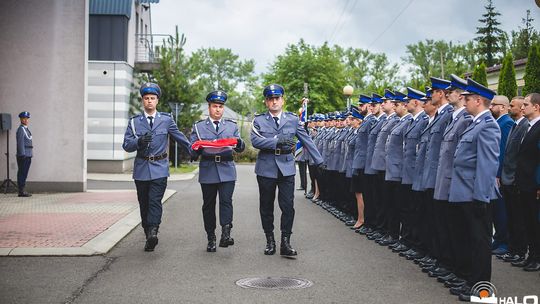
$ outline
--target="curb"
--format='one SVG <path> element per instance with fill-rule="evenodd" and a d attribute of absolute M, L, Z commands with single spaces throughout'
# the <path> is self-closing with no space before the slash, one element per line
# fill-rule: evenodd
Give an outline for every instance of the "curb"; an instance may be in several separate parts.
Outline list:
<path fill-rule="evenodd" d="M 108 252 L 136 227 L 141 223 L 139 208 L 137 208 L 102 232 L 80 247 L 65 247 L 51 248 L 47 247 L 37 248 L 0 248 L 0 256 L 83 256 L 102 255 Z M 162 202 L 163 205 L 177 191 L 173 190 L 166 190 Z M 117 192 L 123 190 L 93 190 L 87 192 Z"/>

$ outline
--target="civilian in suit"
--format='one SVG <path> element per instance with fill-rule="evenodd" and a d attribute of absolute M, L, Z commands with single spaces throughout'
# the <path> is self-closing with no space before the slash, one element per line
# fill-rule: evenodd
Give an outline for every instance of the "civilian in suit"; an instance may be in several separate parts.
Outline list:
<path fill-rule="evenodd" d="M 452 232 L 460 237 L 456 253 L 461 259 L 469 261 L 469 272 L 464 285 L 454 287 L 450 289 L 451 293 L 458 295 L 461 301 L 470 301 L 471 289 L 478 281 L 491 281 L 491 241 L 492 227 L 490 205 L 490 201 L 497 197 L 496 190 L 496 176 L 498 164 L 500 137 L 500 130 L 489 110 L 490 103 L 495 93 L 482 85 L 468 78 L 466 91 L 462 93 L 465 97 L 465 104 L 467 112 L 474 117 L 472 122 L 462 134 L 455 153 L 448 201 L 461 209 L 461 214 L 458 218 L 463 221 L 455 226 L 457 230 Z"/>
<path fill-rule="evenodd" d="M 525 97 L 522 108 L 523 114 L 527 119 L 529 123 L 528 129 L 521 143 L 517 157 L 516 184 L 520 192 L 520 197 L 525 209 L 525 222 L 529 252 L 528 257 L 523 263 L 512 264 L 518 266 L 523 266 L 525 271 L 536 271 L 540 270 L 540 224 L 539 220 L 540 204 L 540 185 L 538 182 L 537 173 L 540 162 L 540 149 L 539 145 L 540 137 L 540 93 L 531 93 Z"/>
<path fill-rule="evenodd" d="M 501 132 L 501 137 L 499 161 L 499 165 L 497 173 L 497 179 L 499 187 L 502 168 L 504 161 L 504 152 L 509 134 L 514 122 L 508 114 L 510 103 L 507 97 L 503 95 L 496 95 L 493 100 L 490 109 L 493 116 L 496 120 Z M 493 213 L 493 222 L 495 230 L 492 246 L 493 254 L 498 255 L 503 255 L 507 253 L 508 249 L 508 230 L 507 215 L 504 200 L 500 195 L 493 203 L 492 209 Z"/>
<path fill-rule="evenodd" d="M 216 237 L 215 233 L 216 225 L 216 199 L 219 192 L 219 213 L 222 232 L 219 247 L 227 247 L 234 244 L 234 240 L 231 236 L 233 213 L 232 199 L 236 178 L 236 170 L 233 158 L 233 151 L 241 152 L 245 149 L 245 145 L 239 134 L 236 122 L 223 118 L 224 106 L 227 100 L 227 93 L 221 90 L 217 90 L 209 93 L 206 98 L 208 105 L 209 117 L 194 123 L 190 139 L 192 144 L 199 140 L 212 140 L 228 138 L 234 138 L 238 140 L 235 147 L 207 148 L 197 151 L 202 156 L 199 165 L 199 177 L 203 198 L 203 204 L 202 209 L 204 225 L 208 241 L 207 252 L 216 252 Z"/>
<path fill-rule="evenodd" d="M 294 207 L 294 186 L 296 169 L 293 154 L 292 156 L 293 147 L 296 143 L 295 136 L 301 141 L 305 151 L 314 159 L 314 163 L 318 166 L 322 165 L 323 160 L 311 138 L 300 124 L 297 116 L 291 113 L 283 112 L 284 90 L 280 85 L 272 84 L 264 88 L 263 94 L 268 111 L 255 116 L 250 137 L 254 147 L 260 150 L 258 154 L 255 166 L 255 171 L 259 187 L 260 201 L 260 214 L 263 228 L 267 242 L 264 253 L 269 256 L 275 254 L 274 225 L 274 202 L 276 194 L 276 186 L 279 190 L 278 197 L 279 206 L 282 212 L 281 219 L 281 241 L 280 254 L 286 256 L 297 256 L 297 251 L 291 247 L 290 242 L 295 212 Z"/>
<path fill-rule="evenodd" d="M 501 192 L 505 203 L 507 215 L 509 236 L 508 243 L 508 253 L 499 257 L 508 262 L 522 262 L 525 258 L 527 250 L 526 234 L 524 222 L 525 215 L 523 203 L 519 197 L 520 194 L 515 183 L 515 175 L 517 164 L 517 157 L 520 145 L 529 127 L 529 122 L 523 115 L 521 108 L 525 97 L 514 97 L 510 103 L 510 107 L 509 114 L 514 121 L 511 131 L 506 141 L 506 146 L 504 152 L 504 160 L 499 181 Z"/>

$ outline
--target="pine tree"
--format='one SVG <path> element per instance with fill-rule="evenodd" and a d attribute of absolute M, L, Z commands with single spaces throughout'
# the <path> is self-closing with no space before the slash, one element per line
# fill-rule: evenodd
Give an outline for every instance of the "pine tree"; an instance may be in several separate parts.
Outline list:
<path fill-rule="evenodd" d="M 472 75 L 472 79 L 477 82 L 487 87 L 488 86 L 487 79 L 487 73 L 485 64 L 482 61 L 480 64 L 475 67 Z"/>
<path fill-rule="evenodd" d="M 512 54 L 509 53 L 504 57 L 502 66 L 500 71 L 499 78 L 497 93 L 498 95 L 502 95 L 506 96 L 510 100 L 517 95 L 517 85 L 514 66 Z"/>
<path fill-rule="evenodd" d="M 488 5 L 485 7 L 487 11 L 478 21 L 482 24 L 481 27 L 477 27 L 477 31 L 476 33 L 478 36 L 474 39 L 479 42 L 478 51 L 480 54 L 484 54 L 487 66 L 490 67 L 497 63 L 497 56 L 501 50 L 501 40 L 504 34 L 504 32 L 498 27 L 500 24 L 496 18 L 502 14 L 496 11 L 493 5 L 492 0 L 488 0 Z"/>
<path fill-rule="evenodd" d="M 523 95 L 535 92 L 536 93 L 540 93 L 540 44 L 536 44 L 531 47 L 529 51 L 528 59 L 525 70 L 524 80 L 525 84 L 523 88 Z"/>

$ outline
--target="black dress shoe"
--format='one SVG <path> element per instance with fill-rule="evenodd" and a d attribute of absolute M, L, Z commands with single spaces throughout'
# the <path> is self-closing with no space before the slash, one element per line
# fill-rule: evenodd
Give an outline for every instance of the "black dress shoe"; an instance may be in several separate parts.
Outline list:
<path fill-rule="evenodd" d="M 430 273 L 429 272 L 434 270 L 438 268 L 436 265 L 432 265 L 430 266 L 420 267 L 422 268 L 422 272 L 426 273 Z"/>
<path fill-rule="evenodd" d="M 458 296 L 459 300 L 465 302 L 470 302 L 471 300 L 471 293 L 470 291 L 468 292 L 463 293 Z"/>
<path fill-rule="evenodd" d="M 413 260 L 423 257 L 423 254 L 419 252 L 415 252 L 415 253 L 408 255 L 405 256 L 407 260 Z"/>
<path fill-rule="evenodd" d="M 219 247 L 223 247 L 226 248 L 226 247 L 234 245 L 234 240 L 230 235 L 232 227 L 232 224 L 227 224 L 222 227 L 222 233 L 219 245 Z"/>
<path fill-rule="evenodd" d="M 280 255 L 285 256 L 295 256 L 297 255 L 297 251 L 291 247 L 290 242 L 290 236 L 281 235 L 283 236 L 281 238 Z"/>
<path fill-rule="evenodd" d="M 376 232 L 371 234 L 370 234 L 366 237 L 370 240 L 374 240 L 378 239 L 382 237 L 384 237 L 380 232 Z"/>
<path fill-rule="evenodd" d="M 444 286 L 448 288 L 462 287 L 463 286 L 466 284 L 466 281 L 462 279 L 456 278 L 460 280 L 459 281 L 455 279 L 453 280 L 448 281 L 444 283 Z"/>
<path fill-rule="evenodd" d="M 266 255 L 271 255 L 275 254 L 276 250 L 276 245 L 273 233 L 267 233 L 266 236 L 267 243 L 265 248 L 264 253 Z"/>
<path fill-rule="evenodd" d="M 451 273 L 445 276 L 441 276 L 437 277 L 437 281 L 441 283 L 444 283 L 453 279 L 457 278 L 457 276 L 455 274 Z"/>
<path fill-rule="evenodd" d="M 528 265 L 530 261 L 527 259 L 522 259 L 524 260 L 513 262 L 511 264 L 512 266 L 519 267 L 524 267 Z"/>
<path fill-rule="evenodd" d="M 314 193 L 312 192 L 307 193 L 305 196 L 307 199 L 312 199 L 314 197 Z"/>
<path fill-rule="evenodd" d="M 539 271 L 540 269 L 540 263 L 535 261 L 534 261 L 532 262 L 531 262 L 522 269 L 525 271 L 530 272 Z"/>
<path fill-rule="evenodd" d="M 526 258 L 522 255 L 519 255 L 515 254 L 517 255 L 513 255 L 505 257 L 503 259 L 504 262 L 519 262 L 525 259 Z"/>
<path fill-rule="evenodd" d="M 428 276 L 430 277 L 434 277 L 445 276 L 450 274 L 450 271 L 447 270 L 443 268 L 439 267 L 440 268 L 437 268 L 432 271 L 428 272 Z"/>
<path fill-rule="evenodd" d="M 207 248 L 207 252 L 216 252 L 216 238 L 215 234 L 213 235 L 208 235 L 208 241 Z"/>
<path fill-rule="evenodd" d="M 349 220 L 345 222 L 345 225 L 348 226 L 353 226 L 355 225 L 357 221 L 355 220 Z M 350 228 L 353 229 L 358 229 L 356 228 Z"/>
<path fill-rule="evenodd" d="M 157 238 L 158 231 L 158 227 L 149 227 L 148 231 L 148 235 L 144 249 L 145 251 L 150 252 L 154 251 L 155 248 L 158 243 L 158 236 Z"/>
<path fill-rule="evenodd" d="M 415 253 L 417 251 L 415 251 L 411 248 L 407 250 L 402 252 L 399 252 L 399 256 L 403 256 L 404 257 L 411 254 Z"/>
<path fill-rule="evenodd" d="M 18 195 L 18 197 L 30 197 L 33 195 L 27 192 L 20 192 Z"/>
<path fill-rule="evenodd" d="M 463 293 L 468 292 L 469 292 L 471 288 L 466 284 L 463 285 L 459 287 L 454 287 L 449 290 L 452 295 L 454 295 L 458 296 Z"/>

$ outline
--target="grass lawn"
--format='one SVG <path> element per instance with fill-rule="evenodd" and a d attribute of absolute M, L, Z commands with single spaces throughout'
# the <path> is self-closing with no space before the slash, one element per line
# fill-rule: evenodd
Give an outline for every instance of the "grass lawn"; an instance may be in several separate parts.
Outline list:
<path fill-rule="evenodd" d="M 197 168 L 198 168 L 198 165 L 192 164 L 179 164 L 177 169 L 176 167 L 175 169 L 174 165 L 169 168 L 171 174 L 188 173 L 192 172 L 193 171 Z"/>

